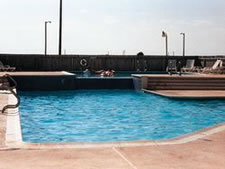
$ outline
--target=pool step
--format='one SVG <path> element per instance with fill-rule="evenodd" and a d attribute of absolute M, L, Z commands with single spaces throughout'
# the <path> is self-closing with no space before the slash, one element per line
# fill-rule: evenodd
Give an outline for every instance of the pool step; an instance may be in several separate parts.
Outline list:
<path fill-rule="evenodd" d="M 170 76 L 168 77 L 150 77 L 148 78 L 148 82 L 147 89 L 152 90 L 225 90 L 225 78 L 213 77 L 212 78 L 206 77 L 188 77 L 180 76 L 182 77 L 176 76 L 177 77 Z"/>

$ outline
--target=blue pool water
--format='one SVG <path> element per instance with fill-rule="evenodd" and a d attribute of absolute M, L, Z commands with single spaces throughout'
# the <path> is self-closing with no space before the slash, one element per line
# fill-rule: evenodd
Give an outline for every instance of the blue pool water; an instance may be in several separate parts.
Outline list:
<path fill-rule="evenodd" d="M 23 137 L 24 141 L 37 143 L 56 142 L 105 142 L 120 141 L 143 140 L 152 140 L 173 138 L 214 125 L 225 122 L 225 106 L 224 101 L 176 101 L 157 96 L 131 90 L 79 90 L 75 91 L 39 92 L 21 92 L 21 105 L 20 107 L 22 126 Z"/>

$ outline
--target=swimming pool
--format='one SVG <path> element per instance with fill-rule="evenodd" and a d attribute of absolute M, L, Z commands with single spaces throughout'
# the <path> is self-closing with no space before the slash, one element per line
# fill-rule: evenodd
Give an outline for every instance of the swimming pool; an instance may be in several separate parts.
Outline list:
<path fill-rule="evenodd" d="M 123 141 L 146 140 L 150 140 L 167 139 L 176 137 L 214 125 L 225 122 L 225 106 L 224 101 L 177 101 L 157 96 L 144 93 L 140 91 L 128 90 L 75 90 L 73 91 L 41 92 L 20 92 L 21 100 L 20 113 L 22 126 L 23 140 L 27 142 L 39 143 L 70 142 L 104 142 Z"/>

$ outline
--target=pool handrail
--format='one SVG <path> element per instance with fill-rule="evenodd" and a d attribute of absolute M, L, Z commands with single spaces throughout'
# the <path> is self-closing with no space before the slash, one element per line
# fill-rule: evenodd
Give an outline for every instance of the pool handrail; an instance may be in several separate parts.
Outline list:
<path fill-rule="evenodd" d="M 17 103 L 13 105 L 7 104 L 9 105 L 4 106 L 2 110 L 2 114 L 7 114 L 4 112 L 8 109 L 14 109 L 18 107 L 19 107 L 20 103 L 20 98 L 15 91 L 16 87 L 17 87 L 17 83 L 16 82 L 10 75 L 6 74 L 2 77 L 2 78 L 6 80 L 7 82 L 7 84 L 4 83 L 4 80 L 3 81 L 2 85 L 0 86 L 0 90 L 6 90 L 11 92 L 11 94 L 12 94 L 16 97 L 17 101 Z M 13 84 L 12 87 L 10 84 Z M 11 80 L 11 83 L 10 82 Z"/>

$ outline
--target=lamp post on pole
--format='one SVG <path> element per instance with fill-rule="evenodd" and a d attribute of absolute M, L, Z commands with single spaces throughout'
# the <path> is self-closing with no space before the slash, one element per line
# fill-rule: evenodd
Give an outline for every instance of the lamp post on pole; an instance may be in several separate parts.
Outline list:
<path fill-rule="evenodd" d="M 162 37 L 165 37 L 165 41 L 166 49 L 166 56 L 168 56 L 168 36 L 166 32 L 164 31 L 162 31 Z"/>
<path fill-rule="evenodd" d="M 59 22 L 59 53 L 57 54 L 61 55 L 62 53 L 62 0 L 60 0 L 60 7 Z"/>
<path fill-rule="evenodd" d="M 183 37 L 183 56 L 185 56 L 185 33 L 180 33 Z"/>
<path fill-rule="evenodd" d="M 45 55 L 47 55 L 47 33 L 48 35 L 47 24 L 50 23 L 51 23 L 51 21 L 45 21 Z"/>

